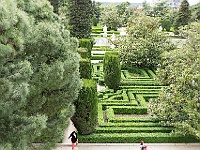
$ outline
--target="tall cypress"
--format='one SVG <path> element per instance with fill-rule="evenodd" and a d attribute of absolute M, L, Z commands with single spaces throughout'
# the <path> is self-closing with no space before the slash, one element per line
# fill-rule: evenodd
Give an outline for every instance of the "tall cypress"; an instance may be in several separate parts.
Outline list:
<path fill-rule="evenodd" d="M 183 0 L 181 3 L 178 13 L 177 18 L 176 18 L 174 26 L 177 31 L 178 27 L 186 25 L 188 25 L 189 19 L 190 21 L 191 13 L 191 12 L 189 8 L 189 4 L 187 0 Z"/>
<path fill-rule="evenodd" d="M 69 23 L 71 36 L 76 37 L 79 39 L 84 38 L 89 38 L 92 31 L 92 20 L 93 14 L 92 1 L 90 0 L 68 0 L 69 18 Z"/>

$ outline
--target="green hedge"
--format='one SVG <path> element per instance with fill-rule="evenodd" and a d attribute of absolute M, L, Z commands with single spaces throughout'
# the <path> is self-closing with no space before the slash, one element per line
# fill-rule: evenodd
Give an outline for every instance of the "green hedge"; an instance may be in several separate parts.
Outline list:
<path fill-rule="evenodd" d="M 176 135 L 168 133 L 123 133 L 125 134 L 117 133 L 100 133 L 102 134 L 98 134 L 84 135 L 85 136 L 79 135 L 79 142 L 82 143 L 137 143 L 143 140 L 147 143 L 187 143 L 200 142 L 200 140 L 195 139 L 195 138 L 190 136 Z"/>
<path fill-rule="evenodd" d="M 118 52 L 106 52 L 105 55 L 103 63 L 104 80 L 104 81 L 107 87 L 112 89 L 116 92 L 119 87 L 121 78 L 121 68 L 119 54 Z"/>
<path fill-rule="evenodd" d="M 88 52 L 88 58 L 91 58 L 91 53 L 94 43 L 94 39 L 86 39 L 82 38 L 84 39 L 79 39 L 79 47 L 83 48 L 87 48 Z"/>
<path fill-rule="evenodd" d="M 99 127 L 163 127 L 160 123 L 148 122 L 121 122 L 123 123 L 114 122 L 115 119 L 113 119 L 112 122 L 110 122 L 99 125 Z"/>
<path fill-rule="evenodd" d="M 168 133 L 173 132 L 171 131 L 175 128 L 169 127 L 98 127 L 100 128 L 96 128 L 95 133 L 124 133 L 122 134 L 127 133 Z"/>
<path fill-rule="evenodd" d="M 85 59 L 89 57 L 88 51 L 87 48 L 78 48 L 78 53 L 80 54 L 81 58 L 85 58 Z"/>
<path fill-rule="evenodd" d="M 146 107 L 136 106 L 130 106 L 133 104 L 129 103 L 128 102 L 127 106 L 121 106 L 121 103 L 119 106 L 116 102 L 116 104 L 114 104 L 111 106 L 106 106 L 106 109 L 110 107 L 113 109 L 115 114 L 147 114 L 147 109 Z M 104 105 L 103 103 L 102 105 Z M 107 103 L 106 105 L 108 105 Z"/>
<path fill-rule="evenodd" d="M 92 54 L 91 60 L 103 60 L 104 58 L 104 54 L 98 55 L 100 54 L 96 55 L 98 54 Z"/>
<path fill-rule="evenodd" d="M 80 68 L 79 66 L 80 76 L 81 78 L 90 79 L 92 78 L 92 67 L 91 60 L 89 59 L 81 59 L 80 62 Z"/>
<path fill-rule="evenodd" d="M 74 124 L 74 125 L 78 131 L 79 134 L 89 134 L 93 132 L 94 132 L 97 123 L 98 113 L 98 105 L 97 90 L 97 86 L 95 81 L 94 80 L 82 79 L 83 83 L 83 87 L 80 92 L 79 95 L 78 99 L 74 101 L 75 109 L 75 113 L 71 119 Z"/>

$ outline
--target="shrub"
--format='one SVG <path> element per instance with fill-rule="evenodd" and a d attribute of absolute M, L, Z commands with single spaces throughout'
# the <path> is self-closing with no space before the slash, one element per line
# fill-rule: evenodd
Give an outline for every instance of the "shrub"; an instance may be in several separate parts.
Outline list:
<path fill-rule="evenodd" d="M 79 94 L 79 95 L 78 99 L 74 102 L 75 107 L 75 111 L 76 111 L 72 118 L 71 118 L 74 125 L 78 131 L 79 134 L 90 134 L 93 132 L 94 132 L 97 122 L 98 105 L 97 90 L 97 86 L 95 81 L 93 80 L 83 79 L 83 87 Z"/>
<path fill-rule="evenodd" d="M 91 52 L 94 44 L 94 40 L 92 39 L 86 39 L 82 38 L 84 39 L 79 39 L 79 47 L 83 48 L 87 48 L 88 52 L 88 56 L 86 57 L 91 58 Z"/>
<path fill-rule="evenodd" d="M 119 87 L 121 78 L 121 69 L 119 56 L 118 52 L 106 52 L 105 55 L 103 63 L 104 79 L 105 84 L 110 88 L 114 90 L 116 92 Z"/>
<path fill-rule="evenodd" d="M 89 59 L 81 59 L 80 62 L 80 68 L 79 66 L 80 76 L 81 78 L 90 79 L 92 78 L 92 67 L 91 60 Z"/>
<path fill-rule="evenodd" d="M 88 52 L 87 48 L 78 48 L 78 53 L 80 54 L 81 58 L 88 58 L 89 55 Z"/>

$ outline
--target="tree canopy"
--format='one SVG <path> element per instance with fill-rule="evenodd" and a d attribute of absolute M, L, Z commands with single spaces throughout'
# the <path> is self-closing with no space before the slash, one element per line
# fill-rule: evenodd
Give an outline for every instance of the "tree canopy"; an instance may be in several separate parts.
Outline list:
<path fill-rule="evenodd" d="M 153 18 L 145 15 L 137 15 L 135 16 L 131 18 L 133 18 L 129 23 L 127 29 L 127 35 L 125 36 L 120 36 L 116 42 L 116 46 L 120 48 L 120 52 L 122 65 L 133 67 L 131 66 L 140 67 L 157 68 L 157 66 L 160 62 L 161 58 L 160 54 L 162 54 L 165 50 L 167 51 L 174 47 L 163 33 L 158 31 L 160 24 L 159 25 L 159 20 L 157 18 Z"/>
<path fill-rule="evenodd" d="M 200 119 L 200 98 L 199 94 L 200 90 L 200 72 L 199 74 L 200 66 L 200 50 L 199 52 L 200 45 L 199 40 L 200 42 L 200 22 L 196 23 L 193 23 L 179 31 L 183 32 L 182 33 L 187 39 L 187 43 L 180 49 L 176 49 L 172 51 L 166 52 L 163 56 L 162 66 L 158 69 L 157 74 L 158 78 L 163 84 L 168 85 L 168 88 L 163 90 L 160 95 L 158 99 L 151 100 L 151 111 L 162 120 L 164 121 L 164 123 L 172 125 L 176 127 L 176 133 L 193 135 L 198 138 L 200 138 L 200 129 L 199 125 Z"/>
<path fill-rule="evenodd" d="M 0 128 L 0 147 L 9 150 L 15 149 L 18 150 L 23 150 L 27 148 L 28 144 L 35 142 L 43 142 L 45 145 L 41 145 L 41 149 L 49 149 L 62 140 L 65 128 L 67 128 L 68 120 L 74 113 L 72 102 L 78 97 L 78 93 L 82 85 L 79 74 L 79 56 L 77 52 L 78 43 L 77 39 L 70 37 L 70 33 L 65 28 L 57 15 L 53 13 L 53 8 L 47 0 L 28 0 L 24 1 L 20 0 L 2 0 L 0 3 L 0 15 L 3 19 L 0 23 L 0 59 L 1 63 L 0 68 Z"/>

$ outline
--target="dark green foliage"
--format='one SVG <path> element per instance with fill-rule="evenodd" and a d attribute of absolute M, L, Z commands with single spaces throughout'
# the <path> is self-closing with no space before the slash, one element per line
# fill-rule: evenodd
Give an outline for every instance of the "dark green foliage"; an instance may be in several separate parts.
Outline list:
<path fill-rule="evenodd" d="M 80 77 L 86 79 L 91 79 L 92 77 L 92 67 L 91 60 L 89 59 L 81 59 L 80 62 L 80 68 L 79 69 L 80 73 Z"/>
<path fill-rule="evenodd" d="M 53 6 L 54 10 L 55 13 L 58 14 L 59 7 L 61 3 L 61 0 L 48 0 L 51 4 Z"/>
<path fill-rule="evenodd" d="M 92 5 L 92 1 L 90 0 L 68 0 L 69 18 L 69 23 L 71 36 L 76 37 L 79 39 L 84 38 L 89 38 L 92 31 L 92 20 L 93 14 Z"/>
<path fill-rule="evenodd" d="M 91 52 L 94 44 L 94 40 L 92 39 L 79 39 L 79 47 L 83 48 L 87 48 L 88 52 L 88 56 L 86 57 L 91 58 Z"/>
<path fill-rule="evenodd" d="M 174 26 L 175 30 L 179 30 L 177 29 L 181 26 L 188 25 L 191 15 L 191 12 L 189 8 L 189 4 L 187 0 L 183 0 L 181 3 L 178 13 L 178 15 L 175 21 Z"/>
<path fill-rule="evenodd" d="M 200 3 L 196 3 L 198 4 L 191 6 L 191 12 L 192 14 L 191 21 L 196 21 L 200 20 Z"/>
<path fill-rule="evenodd" d="M 119 56 L 118 52 L 106 52 L 105 55 L 103 63 L 104 67 L 103 65 L 104 77 L 104 81 L 106 85 L 107 86 L 115 91 L 119 88 L 121 77 L 121 68 Z"/>
<path fill-rule="evenodd" d="M 78 131 L 79 134 L 90 134 L 94 131 L 97 124 L 97 119 L 98 105 L 97 90 L 97 86 L 95 81 L 93 80 L 83 79 L 83 86 L 82 90 L 81 90 L 78 98 L 74 103 L 75 107 L 75 111 L 76 111 L 73 117 L 71 118 L 74 124 L 74 125 Z"/>

